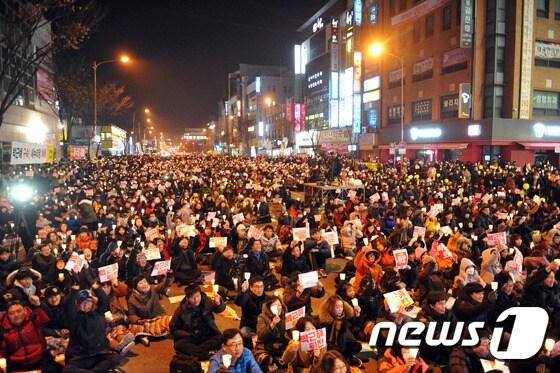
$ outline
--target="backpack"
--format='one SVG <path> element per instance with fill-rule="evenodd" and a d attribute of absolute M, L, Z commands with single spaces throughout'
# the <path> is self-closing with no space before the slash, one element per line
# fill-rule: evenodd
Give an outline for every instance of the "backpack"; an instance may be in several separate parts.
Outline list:
<path fill-rule="evenodd" d="M 170 363 L 170 373 L 204 373 L 200 363 L 195 357 L 181 354 L 175 354 Z"/>

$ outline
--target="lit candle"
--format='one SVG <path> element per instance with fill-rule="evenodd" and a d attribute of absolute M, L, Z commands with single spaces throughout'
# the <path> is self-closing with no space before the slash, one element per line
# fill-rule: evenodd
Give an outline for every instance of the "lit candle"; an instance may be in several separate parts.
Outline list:
<path fill-rule="evenodd" d="M 64 281 L 64 273 L 59 273 L 58 275 L 58 279 L 60 282 Z"/>
<path fill-rule="evenodd" d="M 244 272 L 244 279 L 248 281 L 250 278 L 250 274 L 251 276 L 250 272 Z"/>
<path fill-rule="evenodd" d="M 345 281 L 346 277 L 346 274 L 344 273 L 340 273 L 339 276 L 340 280 Z"/>
<path fill-rule="evenodd" d="M 545 350 L 549 353 L 553 348 L 555 344 L 556 343 L 554 339 L 550 338 L 547 338 L 545 341 Z"/>
<path fill-rule="evenodd" d="M 219 289 L 219 285 L 215 284 L 212 285 L 213 291 L 213 292 L 217 294 Z"/>
<path fill-rule="evenodd" d="M 299 341 L 300 333 L 298 330 L 292 330 L 292 339 L 295 341 Z"/>
<path fill-rule="evenodd" d="M 225 368 L 228 369 L 231 364 L 232 356 L 233 355 L 228 354 L 224 354 L 222 357 L 222 362 Z"/>
<path fill-rule="evenodd" d="M 498 288 L 498 283 L 496 282 L 492 282 L 491 285 L 492 290 L 496 291 Z"/>
<path fill-rule="evenodd" d="M 355 307 L 359 306 L 358 305 L 358 300 L 357 298 L 353 298 L 351 301 L 352 305 Z"/>

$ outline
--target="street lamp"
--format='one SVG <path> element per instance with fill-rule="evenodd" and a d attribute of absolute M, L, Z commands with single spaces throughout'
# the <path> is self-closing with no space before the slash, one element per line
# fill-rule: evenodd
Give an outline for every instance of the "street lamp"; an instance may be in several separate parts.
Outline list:
<path fill-rule="evenodd" d="M 93 73 L 93 106 L 94 104 L 93 113 L 94 117 L 93 124 L 93 136 L 96 136 L 97 118 L 97 77 L 96 79 L 97 69 L 102 65 L 116 62 L 120 62 L 126 64 L 130 62 L 130 57 L 124 55 L 115 59 L 107 60 L 99 62 L 94 61 L 92 65 Z M 91 141 L 88 143 L 91 144 Z"/>
<path fill-rule="evenodd" d="M 400 81 L 401 89 L 401 143 L 404 142 L 404 81 L 404 65 L 403 58 L 393 54 L 385 51 L 382 43 L 376 42 L 371 45 L 369 49 L 369 54 L 375 57 L 379 57 L 384 54 L 397 59 L 400 64 L 400 73 L 401 83 Z"/>

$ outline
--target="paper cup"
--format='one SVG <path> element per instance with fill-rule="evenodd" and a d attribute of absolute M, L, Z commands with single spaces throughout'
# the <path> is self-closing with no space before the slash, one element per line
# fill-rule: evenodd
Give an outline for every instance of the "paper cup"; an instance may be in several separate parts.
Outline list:
<path fill-rule="evenodd" d="M 550 338 L 548 338 L 545 340 L 545 344 L 544 346 L 546 351 L 549 352 L 552 350 L 555 344 L 556 343 L 554 339 Z"/>
<path fill-rule="evenodd" d="M 61 244 L 61 247 L 64 251 L 66 248 L 66 244 Z"/>
<path fill-rule="evenodd" d="M 249 280 L 251 275 L 250 272 L 244 272 L 244 279 L 248 281 Z"/>
<path fill-rule="evenodd" d="M 238 285 L 238 278 L 233 278 L 234 287 L 237 289 Z"/>
<path fill-rule="evenodd" d="M 39 238 L 37 238 L 36 241 L 39 246 L 41 243 L 41 239 Z"/>
<path fill-rule="evenodd" d="M 122 241 L 118 240 L 120 241 L 117 241 L 117 246 L 120 248 L 122 244 Z"/>
<path fill-rule="evenodd" d="M 355 307 L 359 306 L 358 305 L 358 300 L 357 298 L 353 298 L 351 301 L 352 305 Z"/>
<path fill-rule="evenodd" d="M 295 341 L 299 341 L 300 333 L 298 330 L 292 330 L 292 339 Z"/>
<path fill-rule="evenodd" d="M 58 279 L 60 282 L 64 281 L 64 273 L 59 273 L 58 275 Z"/>
<path fill-rule="evenodd" d="M 71 235 L 71 240 L 74 241 L 76 237 L 75 235 Z"/>
<path fill-rule="evenodd" d="M 340 280 L 345 281 L 346 277 L 346 274 L 344 273 L 339 273 L 339 276 Z"/>
<path fill-rule="evenodd" d="M 366 246 L 370 243 L 369 242 L 368 238 L 363 238 L 364 245 Z"/>
<path fill-rule="evenodd" d="M 229 354 L 224 354 L 222 357 L 222 361 L 223 365 L 228 369 L 231 364 L 232 356 Z"/>
<path fill-rule="evenodd" d="M 117 226 L 114 224 L 112 226 L 112 230 L 115 230 Z"/>
<path fill-rule="evenodd" d="M 5 358 L 0 358 L 0 368 L 2 371 L 6 371 L 7 367 L 7 362 Z"/>
<path fill-rule="evenodd" d="M 278 306 L 273 306 L 272 308 L 271 306 L 271 311 L 275 316 L 279 316 L 280 315 L 280 311 Z"/>
<path fill-rule="evenodd" d="M 108 311 L 104 313 L 104 316 L 106 320 L 112 320 L 113 318 L 112 313 L 109 311 Z"/>
<path fill-rule="evenodd" d="M 492 290 L 496 291 L 498 288 L 498 283 L 496 282 L 492 282 L 491 285 Z"/>
<path fill-rule="evenodd" d="M 489 225 L 488 228 L 489 230 L 493 230 L 493 225 Z"/>

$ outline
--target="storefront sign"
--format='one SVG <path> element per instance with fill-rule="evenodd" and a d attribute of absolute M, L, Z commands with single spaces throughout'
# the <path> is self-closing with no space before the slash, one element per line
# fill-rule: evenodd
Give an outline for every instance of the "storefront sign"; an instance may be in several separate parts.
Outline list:
<path fill-rule="evenodd" d="M 428 58 L 414 64 L 413 67 L 413 80 L 416 81 L 426 79 L 432 77 L 433 73 L 433 58 Z"/>
<path fill-rule="evenodd" d="M 361 131 L 361 94 L 357 93 L 359 94 L 354 94 L 353 99 L 353 123 L 352 121 L 353 127 L 353 133 L 360 133 Z"/>
<path fill-rule="evenodd" d="M 322 18 L 323 17 L 319 17 L 314 23 L 312 27 L 313 27 L 313 31 L 314 33 L 323 28 L 324 26 L 324 24 Z"/>
<path fill-rule="evenodd" d="M 338 18 L 334 18 L 332 19 L 331 20 L 331 43 L 333 44 L 337 44 L 338 42 Z"/>
<path fill-rule="evenodd" d="M 81 160 L 86 159 L 87 151 L 88 147 L 84 146 L 70 145 L 69 148 L 69 158 L 73 160 Z"/>
<path fill-rule="evenodd" d="M 533 94 L 533 107 L 537 109 L 543 109 L 558 110 L 558 92 L 534 91 Z"/>
<path fill-rule="evenodd" d="M 346 144 L 350 143 L 351 137 L 351 127 L 343 127 L 345 128 L 323 130 L 318 132 L 317 137 L 317 142 L 320 144 Z"/>
<path fill-rule="evenodd" d="M 442 68 L 445 68 L 465 63 L 467 62 L 467 53 L 464 49 L 458 48 L 444 53 L 442 59 Z"/>
<path fill-rule="evenodd" d="M 560 44 L 550 42 L 542 41 L 536 41 L 535 46 L 535 57 L 537 58 L 551 60 L 560 60 Z"/>
<path fill-rule="evenodd" d="M 471 83 L 461 83 L 459 86 L 459 118 L 470 118 L 471 114 L 472 99 L 471 88 Z"/>
<path fill-rule="evenodd" d="M 560 137 L 560 126 L 546 125 L 542 123 L 538 122 L 540 123 L 535 123 L 533 126 L 533 130 L 535 137 L 539 138 L 548 137 Z"/>
<path fill-rule="evenodd" d="M 390 72 L 389 73 L 389 82 L 392 83 L 396 82 L 400 82 L 401 78 L 401 74 L 402 70 L 401 69 L 397 69 Z"/>
<path fill-rule="evenodd" d="M 473 0 L 462 0 L 461 7 L 461 23 L 460 32 L 461 30 L 460 39 L 460 44 L 461 48 L 471 48 L 473 43 L 473 31 L 474 27 L 473 16 L 474 7 Z"/>
<path fill-rule="evenodd" d="M 377 24 L 378 16 L 378 4 L 374 3 L 376 4 L 372 4 L 369 9 L 369 20 L 370 24 L 374 25 Z"/>
<path fill-rule="evenodd" d="M 295 134 L 295 142 L 297 147 L 308 147 L 313 146 L 313 142 L 310 134 L 309 131 L 303 131 Z"/>
<path fill-rule="evenodd" d="M 355 25 L 357 26 L 361 26 L 362 22 L 362 1 L 360 0 L 354 0 L 354 17 Z"/>
<path fill-rule="evenodd" d="M 380 87 L 380 76 L 377 76 L 364 80 L 363 85 L 363 92 L 367 92 L 381 88 Z"/>
<path fill-rule="evenodd" d="M 361 91 L 361 82 L 362 60 L 362 53 L 358 51 L 355 51 L 354 54 L 354 71 L 353 69 L 354 75 L 353 92 L 356 93 L 360 93 Z"/>
<path fill-rule="evenodd" d="M 380 90 L 378 89 L 376 90 L 364 93 L 363 96 L 362 102 L 365 103 L 374 102 L 379 101 L 380 97 Z"/>
<path fill-rule="evenodd" d="M 289 98 L 286 102 L 286 118 L 289 122 L 293 124 L 294 122 L 294 100 L 293 98 Z"/>
<path fill-rule="evenodd" d="M 339 101 L 336 99 L 332 99 L 331 101 L 330 99 L 329 112 L 329 118 L 330 128 L 335 127 L 335 128 L 339 126 Z"/>
<path fill-rule="evenodd" d="M 520 98 L 519 119 L 529 119 L 530 113 L 531 77 L 532 73 L 533 55 L 533 30 L 534 8 L 534 0 L 525 0 L 523 3 L 523 18 L 522 35 L 523 35 L 521 56 L 521 77 Z"/>
<path fill-rule="evenodd" d="M 21 164 L 38 164 L 50 162 L 54 162 L 54 145 L 36 144 L 30 143 L 12 142 L 12 146 L 10 164 L 14 165 Z"/>
<path fill-rule="evenodd" d="M 412 140 L 423 139 L 433 139 L 441 137 L 443 131 L 439 128 L 418 128 L 414 127 L 410 129 L 410 136 Z"/>
<path fill-rule="evenodd" d="M 303 130 L 304 128 L 305 108 L 305 104 L 299 103 L 295 103 L 294 106 L 294 130 L 295 132 L 299 132 Z"/>
<path fill-rule="evenodd" d="M 479 124 L 472 124 L 467 126 L 467 133 L 469 137 L 477 137 L 481 135 L 481 125 Z"/>
<path fill-rule="evenodd" d="M 450 0 L 425 0 L 425 1 L 414 7 L 410 9 L 391 18 L 391 24 L 393 27 L 398 26 L 405 23 L 412 22 L 421 18 L 427 15 L 443 5 L 447 4 Z"/>

